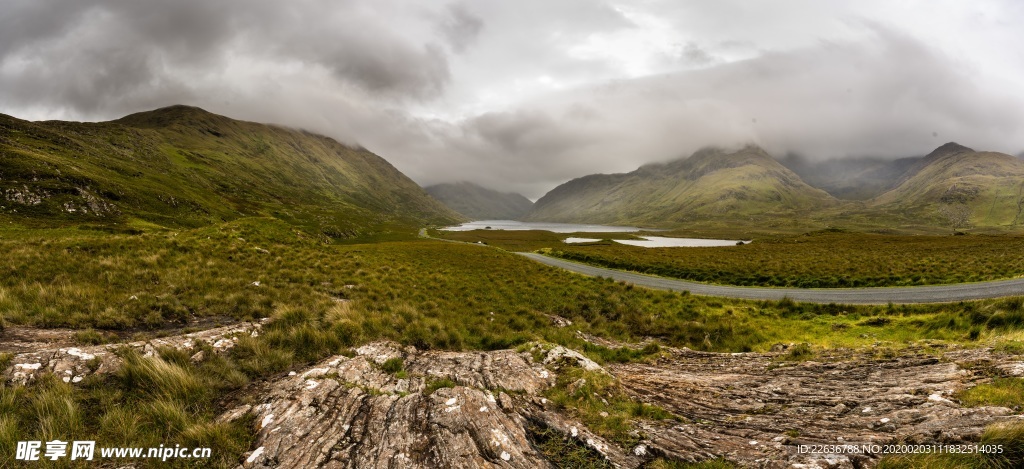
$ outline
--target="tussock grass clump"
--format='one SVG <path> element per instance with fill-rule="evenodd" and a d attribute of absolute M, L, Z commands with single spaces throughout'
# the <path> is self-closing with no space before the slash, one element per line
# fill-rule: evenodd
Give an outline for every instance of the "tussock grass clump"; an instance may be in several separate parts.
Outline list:
<path fill-rule="evenodd" d="M 778 356 L 776 359 L 783 361 L 805 361 L 813 359 L 816 355 L 815 352 L 809 344 L 805 343 L 799 343 L 788 348 L 784 354 Z"/>
<path fill-rule="evenodd" d="M 957 397 L 964 406 L 972 407 L 983 406 L 996 406 L 1007 407 L 1019 410 L 1024 407 L 1024 378 L 1010 378 L 994 378 L 991 382 L 980 384 L 960 392 Z"/>
<path fill-rule="evenodd" d="M 881 469 L 1011 469 L 1024 467 L 1024 424 L 1017 422 L 1010 422 L 990 425 L 986 429 L 977 443 L 969 443 L 978 445 L 979 452 L 974 454 L 927 454 L 888 456 L 882 459 L 877 466 Z"/>
<path fill-rule="evenodd" d="M 553 429 L 530 426 L 527 435 L 532 443 L 536 446 L 549 462 L 560 468 L 593 468 L 598 469 L 614 467 L 601 454 L 578 441 Z"/>
<path fill-rule="evenodd" d="M 129 350 L 122 353 L 123 364 L 115 375 L 125 389 L 144 394 L 154 399 L 166 399 L 171 401 L 188 402 L 194 405 L 202 405 L 209 396 L 209 389 L 206 383 L 197 375 L 185 367 L 169 362 L 157 357 L 144 357 L 133 350 Z"/>
<path fill-rule="evenodd" d="M 713 459 L 696 462 L 686 462 L 659 458 L 643 466 L 648 469 L 735 469 L 740 467 L 723 459 Z"/>
<path fill-rule="evenodd" d="M 423 394 L 428 396 L 432 394 L 439 389 L 446 388 L 453 388 L 458 384 L 448 378 L 441 378 L 439 379 L 432 379 L 428 380 L 424 389 Z"/>
<path fill-rule="evenodd" d="M 382 371 L 392 374 L 396 374 L 404 371 L 404 362 L 402 358 L 397 357 L 386 360 L 380 367 Z"/>
<path fill-rule="evenodd" d="M 84 417 L 81 407 L 72 394 L 73 388 L 50 374 L 36 390 L 30 401 L 31 410 L 36 422 L 35 433 L 47 441 L 60 438 L 66 440 L 72 438 L 83 430 L 84 424 Z"/>
<path fill-rule="evenodd" d="M 232 356 L 241 371 L 252 378 L 284 371 L 290 366 L 294 359 L 294 353 L 290 351 L 271 346 L 269 342 L 248 337 L 242 337 L 231 351 Z"/>
<path fill-rule="evenodd" d="M 613 376 L 601 372 L 584 370 L 580 368 L 567 368 L 562 370 L 557 379 L 556 386 L 545 392 L 545 396 L 554 404 L 567 410 L 596 433 L 628 448 L 635 446 L 639 442 L 639 438 L 632 430 L 631 422 L 635 419 L 651 419 L 655 420 L 676 419 L 674 415 L 659 407 L 634 401 L 628 396 Z"/>

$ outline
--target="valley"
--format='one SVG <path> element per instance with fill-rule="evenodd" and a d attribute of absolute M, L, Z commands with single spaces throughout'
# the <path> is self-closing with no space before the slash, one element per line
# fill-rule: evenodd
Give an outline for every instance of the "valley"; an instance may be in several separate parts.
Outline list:
<path fill-rule="evenodd" d="M 911 215 L 877 224 L 886 212 L 849 212 L 850 228 L 814 229 L 851 205 L 811 186 L 756 147 L 730 153 L 709 150 L 690 159 L 619 176 L 588 178 L 543 197 L 524 218 L 570 212 L 569 222 L 636 224 L 649 230 L 564 232 L 490 229 L 442 231 L 471 217 L 444 206 L 379 156 L 307 132 L 232 120 L 193 108 L 171 107 L 102 123 L 29 122 L 7 117 L 0 124 L 0 260 L 0 465 L 15 461 L 15 441 L 94 438 L 110 446 L 156 446 L 169 443 L 212 448 L 214 456 L 200 467 L 386 467 L 399 459 L 410 466 L 519 467 L 784 467 L 791 464 L 898 467 L 996 467 L 1021 461 L 1021 355 L 1024 351 L 1024 310 L 1020 296 L 925 299 L 914 305 L 884 299 L 806 302 L 794 297 L 739 299 L 645 288 L 643 283 L 585 276 L 544 265 L 517 253 L 535 251 L 596 265 L 716 284 L 798 288 L 936 285 L 1018 278 L 1021 274 L 1020 236 L 996 209 L 999 224 L 952 228 L 930 218 Z M 839 437 L 852 443 L 1003 444 L 1003 455 L 901 457 L 876 454 L 858 458 L 801 454 L 800 445 L 834 443 Z M 648 236 L 747 239 L 751 244 L 697 248 L 646 248 L 609 242 Z M 856 210 L 901 210 L 880 196 Z M 967 153 L 955 147 L 931 156 L 945 165 Z M 648 200 L 647 177 L 674 185 Z M 979 188 L 978 199 L 949 199 L 973 207 L 993 201 Z M 575 187 L 584 185 L 591 202 L 576 204 Z M 572 236 L 599 239 L 593 243 L 565 244 Z M 957 174 L 958 187 L 982 183 Z M 617 195 L 616 203 L 595 197 L 603 190 Z M 879 370 L 902 370 L 899 378 L 884 378 Z"/>

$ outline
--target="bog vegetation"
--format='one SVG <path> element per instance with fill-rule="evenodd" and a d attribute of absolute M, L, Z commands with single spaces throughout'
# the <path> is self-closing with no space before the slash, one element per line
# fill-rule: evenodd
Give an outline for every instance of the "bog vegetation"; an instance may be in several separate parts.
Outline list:
<path fill-rule="evenodd" d="M 189 357 L 211 346 L 200 343 L 190 350 L 162 350 L 159 360 L 142 359 L 132 352 L 123 350 L 124 367 L 112 377 L 92 378 L 74 386 L 49 378 L 27 387 L 0 387 L 0 441 L 65 439 L 93 435 L 110 445 L 155 446 L 168 441 L 211 445 L 220 465 L 233 465 L 252 437 L 247 422 L 221 423 L 213 419 L 226 404 L 253 399 L 238 391 L 251 382 L 271 377 L 375 339 L 389 339 L 426 349 L 502 349 L 536 341 L 561 344 L 582 351 L 599 362 L 641 360 L 659 353 L 657 345 L 638 350 L 604 347 L 585 342 L 577 331 L 626 343 L 651 338 L 664 345 L 733 352 L 768 349 L 777 342 L 805 342 L 814 347 L 861 346 L 884 343 L 894 347 L 921 339 L 998 344 L 1010 351 L 1019 344 L 1024 323 L 1024 304 L 1020 298 L 955 304 L 910 306 L 849 306 L 727 300 L 643 289 L 605 279 L 589 278 L 546 267 L 500 249 L 427 240 L 340 244 L 305 234 L 289 224 L 271 218 L 247 218 L 201 228 L 121 234 L 83 230 L 6 230 L 0 243 L 0 310 L 5 325 L 77 328 L 81 343 L 104 343 L 172 333 L 195 325 L 273 317 L 260 337 L 245 337 L 226 356 L 208 352 L 195 362 Z M 599 431 L 615 439 L 627 439 L 626 424 L 634 418 L 667 417 L 658 409 L 613 399 L 601 404 L 560 386 L 550 397 L 586 420 L 603 411 L 617 418 Z M 591 379 L 592 385 L 617 396 L 612 384 Z M 0 460 L 12 458 L 13 444 L 0 445 Z M 386 363 L 389 372 L 403 373 L 403 363 Z M 556 316 L 572 321 L 572 327 L 559 327 Z"/>
<path fill-rule="evenodd" d="M 553 244 L 547 253 L 565 259 L 613 268 L 701 282 L 736 285 L 813 288 L 902 286 L 970 282 L 1018 277 L 1024 274 L 1024 235 L 908 236 L 822 231 L 798 236 L 758 239 L 742 246 L 707 248 L 643 248 L 608 242 L 579 245 Z"/>

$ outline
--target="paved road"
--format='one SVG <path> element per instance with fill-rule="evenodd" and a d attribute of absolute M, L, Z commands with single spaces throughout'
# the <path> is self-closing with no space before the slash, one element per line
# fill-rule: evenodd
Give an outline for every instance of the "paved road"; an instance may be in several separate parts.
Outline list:
<path fill-rule="evenodd" d="M 606 277 L 650 288 L 674 291 L 688 291 L 692 294 L 758 300 L 778 300 L 786 298 L 801 302 L 849 304 L 926 303 L 940 303 L 1024 295 L 1024 278 L 996 281 L 961 284 L 907 287 L 802 289 L 791 288 L 742 287 L 705 284 L 598 267 L 564 260 L 533 253 L 518 253 L 539 262 L 589 276 Z"/>

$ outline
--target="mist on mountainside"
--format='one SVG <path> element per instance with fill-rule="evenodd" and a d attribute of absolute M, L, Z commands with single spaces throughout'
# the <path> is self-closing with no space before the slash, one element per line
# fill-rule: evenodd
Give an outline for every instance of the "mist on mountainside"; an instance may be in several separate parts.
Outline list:
<path fill-rule="evenodd" d="M 474 220 L 518 220 L 529 212 L 533 206 L 533 202 L 518 193 L 504 193 L 488 189 L 469 182 L 458 182 L 460 183 L 440 184 L 424 188 L 428 194 L 458 213 Z"/>
<path fill-rule="evenodd" d="M 922 157 L 911 157 L 892 159 L 865 157 L 855 157 L 840 159 L 812 160 L 798 154 L 790 153 L 779 159 L 780 163 L 791 170 L 812 187 L 822 189 L 837 198 L 849 200 L 868 200 L 894 188 L 907 171 L 911 169 Z"/>
<path fill-rule="evenodd" d="M 895 159 L 918 155 L 951 139 L 1006 153 L 1021 150 L 1024 98 L 1019 61 L 1013 48 L 998 45 L 1020 43 L 1015 6 L 987 7 L 967 2 L 926 9 L 911 3 L 819 2 L 812 8 L 753 6 L 743 2 L 636 2 L 626 5 L 578 0 L 505 2 L 310 1 L 305 9 L 281 2 L 138 1 L 132 2 L 6 2 L 0 25 L 0 111 L 26 119 L 105 120 L 177 103 L 192 104 L 222 115 L 307 129 L 376 152 L 422 186 L 464 180 L 535 199 L 564 181 L 594 173 L 628 172 L 646 163 L 670 161 L 706 146 L 757 144 L 774 155 L 796 152 L 812 160 L 868 156 Z"/>

